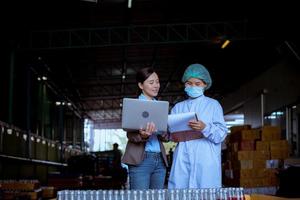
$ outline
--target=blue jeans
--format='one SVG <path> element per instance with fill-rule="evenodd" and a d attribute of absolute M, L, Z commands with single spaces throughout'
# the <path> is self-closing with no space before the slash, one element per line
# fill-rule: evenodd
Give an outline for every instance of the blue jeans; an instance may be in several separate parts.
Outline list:
<path fill-rule="evenodd" d="M 130 165 L 129 168 L 129 177 L 130 189 L 163 189 L 164 187 L 165 177 L 166 173 L 166 169 L 161 153 L 147 152 L 145 152 L 145 156 L 143 161 L 138 165 Z"/>

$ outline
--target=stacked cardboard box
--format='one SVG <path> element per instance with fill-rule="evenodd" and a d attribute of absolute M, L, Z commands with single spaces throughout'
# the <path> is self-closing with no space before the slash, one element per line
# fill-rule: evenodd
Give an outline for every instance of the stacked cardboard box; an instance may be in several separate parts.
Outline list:
<path fill-rule="evenodd" d="M 284 159 L 288 157 L 289 153 L 289 148 L 287 140 L 281 140 L 281 131 L 280 127 L 274 126 L 267 126 L 257 129 L 252 129 L 250 125 L 246 125 L 244 126 L 232 127 L 231 132 L 228 138 L 227 151 L 227 160 L 224 173 L 224 184 L 229 186 L 250 187 L 259 187 L 278 186 L 278 180 L 276 174 L 277 170 Z"/>
<path fill-rule="evenodd" d="M 42 199 L 52 199 L 56 197 L 56 191 L 54 187 L 48 186 L 43 186 L 42 189 Z"/>
<path fill-rule="evenodd" d="M 2 196 L 0 196 L 0 199 L 8 200 L 13 199 L 27 199 L 36 200 L 41 198 L 42 188 L 41 190 L 40 184 L 38 180 L 18 180 L 20 181 L 14 180 L 2 180 L 4 181 L 0 181 L 0 189 L 2 192 Z"/>

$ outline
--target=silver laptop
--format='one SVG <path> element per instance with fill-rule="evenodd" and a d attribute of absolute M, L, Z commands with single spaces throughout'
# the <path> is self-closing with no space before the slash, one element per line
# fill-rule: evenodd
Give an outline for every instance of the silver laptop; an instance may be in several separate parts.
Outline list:
<path fill-rule="evenodd" d="M 125 130 L 138 130 L 141 128 L 146 128 L 146 124 L 149 122 L 153 122 L 155 125 L 158 131 L 167 131 L 168 114 L 169 108 L 169 102 L 167 101 L 158 101 L 144 100 L 128 98 L 124 98 L 123 100 L 122 115 L 122 128 Z"/>

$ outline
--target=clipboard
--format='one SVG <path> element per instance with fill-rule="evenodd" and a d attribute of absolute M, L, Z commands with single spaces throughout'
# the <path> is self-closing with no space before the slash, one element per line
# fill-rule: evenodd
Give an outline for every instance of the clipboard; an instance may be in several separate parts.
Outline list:
<path fill-rule="evenodd" d="M 170 114 L 168 117 L 168 129 L 170 133 L 193 130 L 188 124 L 190 120 L 197 120 L 198 122 L 197 114 L 194 112 L 186 112 L 188 113 Z"/>
<path fill-rule="evenodd" d="M 172 114 L 168 116 L 168 129 L 170 133 L 170 140 L 174 142 L 180 142 L 198 139 L 202 138 L 202 134 L 198 131 L 193 130 L 188 124 L 190 120 L 195 120 L 199 121 L 196 113 L 194 112 L 190 112 L 188 113 Z"/>

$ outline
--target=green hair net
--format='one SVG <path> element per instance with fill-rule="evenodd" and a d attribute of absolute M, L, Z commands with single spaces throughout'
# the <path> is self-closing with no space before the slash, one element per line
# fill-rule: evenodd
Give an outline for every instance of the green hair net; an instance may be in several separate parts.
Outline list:
<path fill-rule="evenodd" d="M 193 78 L 197 78 L 203 80 L 207 85 L 208 86 L 204 89 L 206 90 L 210 88 L 212 84 L 212 80 L 208 71 L 203 65 L 196 63 L 197 64 L 192 64 L 187 67 L 184 73 L 182 78 L 182 82 L 185 83 L 188 79 Z"/>

